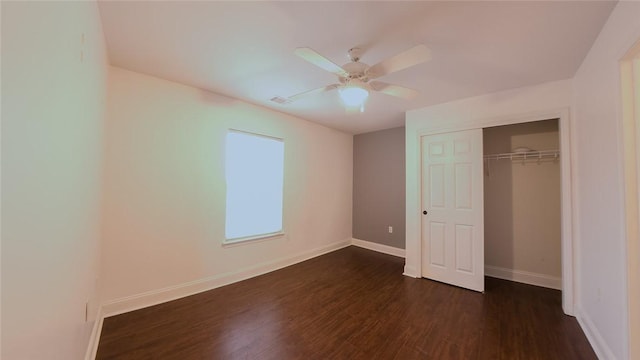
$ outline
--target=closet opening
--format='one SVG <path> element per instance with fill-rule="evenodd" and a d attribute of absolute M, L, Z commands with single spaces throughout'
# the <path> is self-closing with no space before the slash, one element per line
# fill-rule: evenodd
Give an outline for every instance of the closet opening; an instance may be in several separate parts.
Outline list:
<path fill-rule="evenodd" d="M 483 128 L 484 206 L 485 276 L 514 281 L 533 285 L 562 290 L 562 194 L 559 119 L 546 120 Z"/>

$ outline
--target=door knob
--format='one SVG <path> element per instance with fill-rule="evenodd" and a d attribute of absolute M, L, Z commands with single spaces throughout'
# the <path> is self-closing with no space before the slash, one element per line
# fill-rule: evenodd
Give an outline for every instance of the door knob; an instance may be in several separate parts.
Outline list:
<path fill-rule="evenodd" d="M 425 210 L 423 212 L 424 215 L 427 215 L 428 212 Z"/>

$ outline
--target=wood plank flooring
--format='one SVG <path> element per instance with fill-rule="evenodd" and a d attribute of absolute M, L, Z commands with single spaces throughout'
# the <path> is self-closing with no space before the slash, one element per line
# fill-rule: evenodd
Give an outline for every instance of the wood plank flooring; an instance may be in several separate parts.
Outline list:
<path fill-rule="evenodd" d="M 424 279 L 413 279 L 402 275 L 405 260 L 354 247 L 348 247 L 272 273 L 171 302 L 105 319 L 96 359 L 430 359 L 597 359 L 576 320 L 562 313 L 560 291 L 486 278 L 486 293 L 482 294 Z"/>

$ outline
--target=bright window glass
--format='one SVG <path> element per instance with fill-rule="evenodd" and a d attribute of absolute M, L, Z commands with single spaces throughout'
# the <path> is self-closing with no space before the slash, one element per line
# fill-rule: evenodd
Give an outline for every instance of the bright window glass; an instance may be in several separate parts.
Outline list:
<path fill-rule="evenodd" d="M 225 232 L 226 242 L 230 242 L 267 236 L 282 232 L 283 196 L 284 161 L 284 142 L 280 139 L 235 131 L 229 131 L 226 140 L 226 161 L 225 165 L 226 179 L 226 215 Z"/>

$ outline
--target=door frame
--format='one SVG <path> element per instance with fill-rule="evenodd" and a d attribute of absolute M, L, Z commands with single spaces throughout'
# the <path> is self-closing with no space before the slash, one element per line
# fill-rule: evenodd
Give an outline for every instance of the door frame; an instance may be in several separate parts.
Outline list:
<path fill-rule="evenodd" d="M 419 144 L 422 136 L 498 126 L 532 122 L 541 120 L 558 119 L 559 124 L 561 180 L 561 239 L 562 283 L 562 307 L 565 314 L 574 316 L 574 300 L 577 289 L 574 281 L 575 263 L 575 248 L 573 239 L 574 207 L 574 198 L 571 193 L 575 183 L 571 176 L 572 172 L 572 167 L 571 157 L 572 153 L 569 108 L 564 107 L 523 114 L 513 114 L 506 116 L 493 117 L 456 124 L 449 127 L 423 128 L 411 133 L 407 132 L 407 137 L 414 137 L 415 144 Z M 422 254 L 421 223 L 420 219 L 422 191 L 421 186 L 421 171 L 417 171 L 417 178 L 407 182 L 407 195 L 417 194 L 419 196 L 407 196 L 406 210 L 407 226 L 406 251 L 407 253 L 404 271 L 404 275 L 417 278 L 421 278 L 422 270 Z M 415 159 L 415 169 L 421 169 L 421 154 L 412 154 L 406 159 Z M 406 148 L 407 152 L 417 150 Z M 410 189 L 410 183 L 417 188 Z M 418 234 L 410 237 L 409 234 Z M 408 229 L 411 225 L 414 229 Z"/>
<path fill-rule="evenodd" d="M 620 62 L 621 101 L 622 105 L 622 119 L 620 126 L 622 137 L 622 149 L 624 184 L 624 208 L 627 257 L 627 275 L 628 339 L 633 339 L 640 336 L 640 279 L 636 271 L 640 268 L 640 230 L 639 226 L 640 220 L 640 105 L 638 101 L 640 85 L 639 77 L 640 67 L 640 38 L 628 51 Z M 640 354 L 640 343 L 629 340 L 629 358 L 637 358 Z"/>

